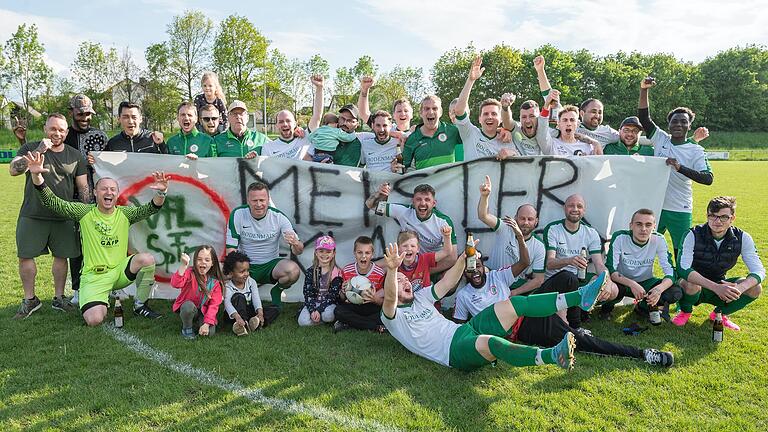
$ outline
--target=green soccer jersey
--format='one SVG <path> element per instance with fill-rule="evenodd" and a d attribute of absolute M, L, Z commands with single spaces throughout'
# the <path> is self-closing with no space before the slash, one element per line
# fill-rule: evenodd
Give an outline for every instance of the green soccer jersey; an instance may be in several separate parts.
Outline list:
<path fill-rule="evenodd" d="M 243 157 L 250 152 L 253 151 L 260 155 L 263 144 L 267 141 L 267 136 L 255 130 L 246 129 L 242 137 L 238 138 L 232 132 L 230 128 L 225 133 L 221 133 L 214 138 L 214 151 L 217 157 Z"/>
<path fill-rule="evenodd" d="M 651 146 L 645 146 L 637 144 L 629 150 L 622 142 L 618 141 L 606 145 L 603 150 L 605 155 L 633 155 L 637 154 L 643 156 L 654 156 L 654 148 Z"/>
<path fill-rule="evenodd" d="M 456 148 L 461 142 L 457 127 L 452 124 L 443 122 L 439 122 L 437 130 L 432 136 L 427 136 L 422 133 L 420 126 L 409 136 L 404 147 L 403 155 L 404 163 L 406 167 L 410 166 L 413 160 L 416 169 L 420 169 L 455 162 Z"/>
<path fill-rule="evenodd" d="M 177 134 L 168 139 L 167 144 L 170 154 L 179 155 L 185 155 L 193 153 L 200 157 L 216 157 L 212 143 L 214 138 L 207 134 L 199 132 L 195 127 L 189 134 L 185 134 L 181 131 Z"/>
<path fill-rule="evenodd" d="M 340 142 L 336 149 L 334 156 L 334 164 L 355 167 L 359 166 L 361 151 L 361 142 L 359 138 L 359 133 L 357 138 L 348 143 Z"/>
<path fill-rule="evenodd" d="M 156 213 L 161 209 L 151 201 L 143 206 L 116 206 L 114 211 L 110 214 L 101 213 L 95 204 L 85 204 L 74 202 L 68 202 L 57 197 L 47 186 L 39 192 L 41 202 L 55 213 L 72 220 L 79 221 L 84 260 L 83 265 L 83 275 L 99 270 L 113 269 L 127 256 L 130 225 L 140 221 Z"/>

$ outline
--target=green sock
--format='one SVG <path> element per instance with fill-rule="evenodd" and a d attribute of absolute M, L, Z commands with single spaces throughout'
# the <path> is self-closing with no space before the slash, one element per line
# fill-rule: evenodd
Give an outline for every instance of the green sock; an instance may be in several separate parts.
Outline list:
<path fill-rule="evenodd" d="M 693 307 L 698 301 L 702 291 L 700 291 L 694 294 L 688 294 L 684 291 L 682 297 L 679 302 L 679 308 L 682 312 L 689 313 L 693 312 Z"/>
<path fill-rule="evenodd" d="M 725 315 L 729 315 L 742 309 L 752 302 L 756 300 L 756 298 L 750 297 L 744 294 L 742 294 L 737 300 L 727 303 L 723 306 L 719 308 L 721 312 Z"/>
<path fill-rule="evenodd" d="M 531 346 L 515 344 L 505 339 L 495 336 L 491 336 L 488 342 L 489 349 L 495 357 L 513 366 L 531 366 L 543 364 L 552 364 L 556 362 L 552 358 L 551 348 L 541 349 Z"/>
<path fill-rule="evenodd" d="M 272 304 L 279 307 L 282 307 L 281 295 L 283 291 L 291 287 L 285 287 L 279 284 L 275 284 L 271 289 L 270 292 Z"/>
<path fill-rule="evenodd" d="M 135 281 L 136 291 L 135 299 L 137 300 L 137 303 L 142 304 L 148 300 L 151 290 L 155 283 L 155 265 L 153 265 L 142 267 L 137 274 Z"/>
<path fill-rule="evenodd" d="M 547 317 L 561 310 L 567 309 L 569 307 L 578 306 L 581 300 L 581 293 L 577 291 L 566 293 L 548 293 L 525 296 L 512 296 L 510 300 L 518 316 L 539 317 Z"/>

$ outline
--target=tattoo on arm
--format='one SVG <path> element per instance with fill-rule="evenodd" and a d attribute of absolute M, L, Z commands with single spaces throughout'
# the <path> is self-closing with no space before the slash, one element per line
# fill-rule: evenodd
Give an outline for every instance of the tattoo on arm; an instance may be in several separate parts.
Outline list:
<path fill-rule="evenodd" d="M 78 188 L 78 192 L 81 202 L 88 204 L 91 202 L 91 191 L 89 186 L 86 181 L 86 184 Z"/>
<path fill-rule="evenodd" d="M 28 167 L 28 163 L 26 159 L 22 157 L 18 157 L 12 161 L 10 167 L 12 175 L 19 175 L 25 172 Z"/>

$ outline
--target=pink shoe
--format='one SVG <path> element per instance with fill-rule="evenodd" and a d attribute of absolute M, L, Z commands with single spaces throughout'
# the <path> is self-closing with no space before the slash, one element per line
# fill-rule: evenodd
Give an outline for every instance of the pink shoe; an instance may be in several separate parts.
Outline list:
<path fill-rule="evenodd" d="M 692 314 L 693 313 L 688 313 L 680 311 L 671 321 L 672 323 L 677 326 L 683 326 L 687 323 L 690 318 Z"/>
<path fill-rule="evenodd" d="M 740 331 L 741 329 L 739 325 L 733 322 L 729 319 L 727 315 L 722 315 L 724 328 L 728 328 L 731 329 L 735 331 Z M 714 321 L 716 316 L 716 314 L 714 311 L 710 313 L 710 321 Z"/>

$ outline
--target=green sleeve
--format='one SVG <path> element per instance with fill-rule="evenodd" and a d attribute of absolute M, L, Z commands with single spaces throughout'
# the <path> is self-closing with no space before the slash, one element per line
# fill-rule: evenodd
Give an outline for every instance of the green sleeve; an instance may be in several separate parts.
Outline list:
<path fill-rule="evenodd" d="M 407 139 L 403 149 L 403 165 L 407 168 L 412 164 L 414 155 L 415 145 L 417 141 L 414 137 L 414 134 L 411 134 L 408 139 Z"/>
<path fill-rule="evenodd" d="M 145 219 L 158 212 L 159 212 L 162 207 L 157 207 L 152 200 L 148 203 L 140 206 L 121 206 L 117 208 L 128 218 L 130 224 L 133 224 Z"/>
<path fill-rule="evenodd" d="M 95 205 L 93 204 L 85 204 L 77 202 L 70 202 L 62 199 L 54 194 L 49 187 L 46 186 L 42 189 L 37 189 L 40 200 L 44 206 L 60 216 L 73 220 L 78 221 L 84 217 Z"/>

